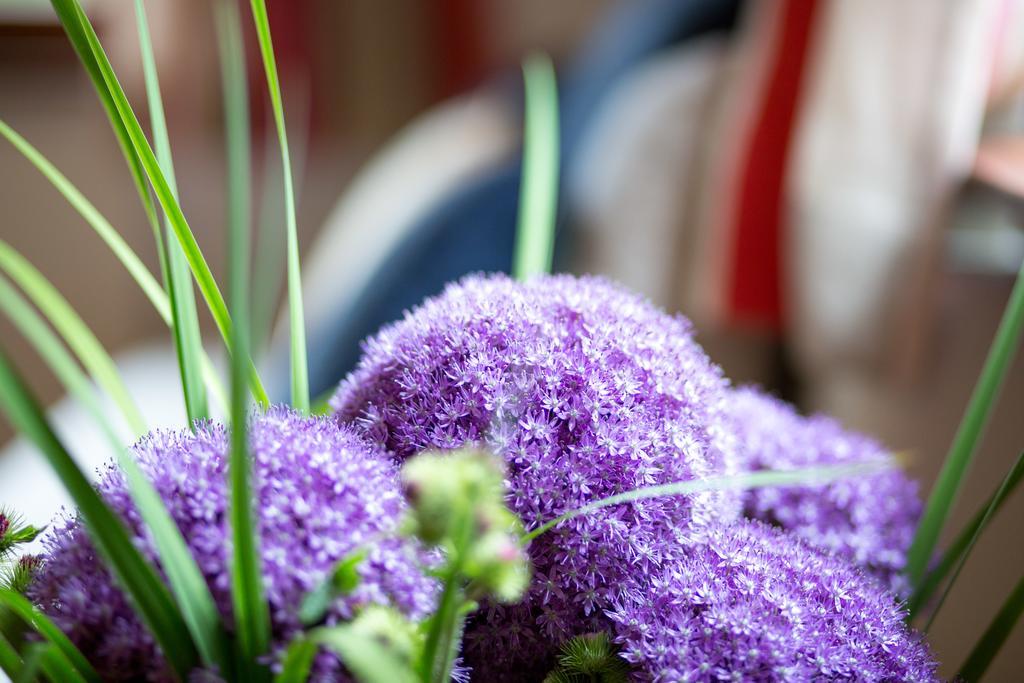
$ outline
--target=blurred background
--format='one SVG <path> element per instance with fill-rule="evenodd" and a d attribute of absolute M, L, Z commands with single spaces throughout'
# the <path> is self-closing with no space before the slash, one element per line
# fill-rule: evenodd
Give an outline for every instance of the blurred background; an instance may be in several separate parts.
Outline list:
<path fill-rule="evenodd" d="M 559 0 L 269 0 L 268 6 L 280 68 L 297 182 L 312 391 L 328 392 L 356 361 L 359 340 L 465 272 L 510 268 L 519 178 L 522 95 L 519 62 L 529 51 L 544 50 L 555 59 L 560 89 L 562 170 L 557 255 L 558 270 L 604 274 L 693 319 L 705 349 L 736 383 L 756 382 L 810 411 L 825 411 L 907 453 L 926 493 L 946 453 L 1024 254 L 1024 3 L 1019 0 Z M 151 425 L 177 425 L 183 420 L 173 348 L 162 322 L 105 246 L 46 180 L 9 145 L 0 143 L 0 236 L 46 273 L 114 355 Z M 0 116 L 60 168 L 114 225 L 154 272 L 159 271 L 150 233 L 119 150 L 90 84 L 45 0 L 1 0 L 0 5 Z M 223 273 L 224 168 L 219 73 L 210 4 L 204 0 L 147 0 L 183 207 L 213 272 Z M 257 219 L 254 300 L 259 359 L 273 394 L 287 400 L 287 342 L 279 327 L 284 237 L 278 154 L 258 57 L 250 39 L 249 58 Z M 953 673 L 1024 568 L 1024 495 L 1005 507 L 976 550 L 930 635 L 946 674 Z M 995 487 L 1024 445 L 1024 360 L 1019 353 L 952 522 L 957 529 Z M 8 320 L 0 320 L 0 338 L 90 468 L 107 456 L 101 441 Z M 133 5 L 125 0 L 83 2 L 142 121 L 147 119 Z M 0 422 L 0 489 L 19 508 L 47 516 L 62 502 L 39 460 Z M 989 680 L 1015 681 L 1024 677 L 1024 629 L 1019 628 L 990 671 Z M 206 316 L 203 329 L 212 355 L 219 355 L 216 331 Z"/>

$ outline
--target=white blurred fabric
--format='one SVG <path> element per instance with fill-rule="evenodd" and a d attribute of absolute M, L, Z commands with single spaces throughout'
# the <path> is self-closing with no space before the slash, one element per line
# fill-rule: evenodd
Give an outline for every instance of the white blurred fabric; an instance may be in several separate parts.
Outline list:
<path fill-rule="evenodd" d="M 814 403 L 828 409 L 845 394 L 865 392 L 865 378 L 892 375 L 891 359 L 903 358 L 898 345 L 920 333 L 913 327 L 928 324 L 922 309 L 932 304 L 928 290 L 934 280 L 932 270 L 941 265 L 941 236 L 954 195 L 968 175 L 979 139 L 994 62 L 998 14 L 1003 0 L 925 0 L 831 1 L 819 18 L 788 176 L 788 238 L 783 252 L 789 265 L 788 332 L 800 370 L 818 396 Z"/>
<path fill-rule="evenodd" d="M 676 282 L 681 267 L 685 267 L 688 217 L 700 169 L 695 166 L 710 118 L 712 101 L 725 66 L 727 45 L 719 38 L 707 38 L 661 54 L 622 78 L 611 90 L 586 134 L 576 164 L 567 170 L 567 196 L 581 229 L 579 269 L 604 274 L 647 296 L 662 307 L 678 307 Z"/>

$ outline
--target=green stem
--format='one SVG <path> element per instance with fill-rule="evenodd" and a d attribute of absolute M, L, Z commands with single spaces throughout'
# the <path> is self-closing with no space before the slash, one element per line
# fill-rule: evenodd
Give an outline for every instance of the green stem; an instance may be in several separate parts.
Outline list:
<path fill-rule="evenodd" d="M 450 663 L 456 631 L 461 629 L 459 607 L 462 601 L 462 590 L 457 576 L 452 575 L 447 578 L 435 619 L 438 627 L 432 628 L 427 643 L 427 660 L 428 665 L 427 680 L 437 683 L 443 683 L 450 679 Z"/>
<path fill-rule="evenodd" d="M 820 484 L 835 480 L 857 476 L 864 476 L 891 468 L 894 464 L 890 459 L 876 461 L 807 468 L 789 471 L 766 471 L 677 482 L 640 488 L 600 499 L 562 514 L 523 535 L 521 541 L 524 546 L 541 535 L 567 520 L 590 513 L 601 508 L 643 500 L 670 496 L 685 495 L 706 491 L 740 489 L 744 490 L 774 486 L 809 484 Z"/>
<path fill-rule="evenodd" d="M 559 183 L 559 137 L 558 98 L 555 71 L 550 59 L 543 55 L 531 55 L 523 64 L 525 93 L 524 144 L 513 270 L 513 276 L 522 281 L 533 275 L 550 273 L 552 269 Z"/>
<path fill-rule="evenodd" d="M 465 612 L 462 608 L 465 602 L 465 593 L 462 581 L 462 567 L 471 542 L 474 520 L 470 510 L 462 510 L 459 516 L 460 521 L 450 556 L 451 561 L 445 573 L 444 586 L 437 611 L 432 619 L 424 650 L 423 667 L 421 672 L 422 680 L 426 683 L 449 683 L 458 643 L 463 627 Z"/>
<path fill-rule="evenodd" d="M 1021 577 L 1001 608 L 960 669 L 957 679 L 971 682 L 980 680 L 996 656 L 1024 611 L 1024 577 Z"/>
<path fill-rule="evenodd" d="M 1024 452 L 1022 452 L 1007 478 L 1007 484 L 1001 486 L 976 512 L 973 518 L 961 531 L 955 540 L 948 545 L 941 561 L 924 579 L 917 587 L 907 604 L 909 619 L 913 619 L 925 605 L 956 565 L 976 534 L 983 526 L 984 521 L 993 514 L 997 512 L 1024 477 Z"/>
<path fill-rule="evenodd" d="M 924 578 L 939 538 L 951 511 L 974 456 L 977 446 L 1024 330 L 1024 263 L 1023 263 L 981 373 L 941 471 L 929 497 L 908 555 L 906 574 L 912 586 L 917 587 Z"/>
<path fill-rule="evenodd" d="M 1021 465 L 1024 460 L 1024 453 L 1022 453 L 1013 467 L 1007 474 L 996 493 L 987 507 L 979 523 L 972 534 L 968 543 L 960 555 L 951 576 L 925 625 L 923 632 L 926 634 L 930 632 L 933 623 L 944 604 L 982 532 L 990 519 L 994 514 L 1000 502 L 1012 485 L 1015 477 L 1015 472 L 1021 469 Z"/>

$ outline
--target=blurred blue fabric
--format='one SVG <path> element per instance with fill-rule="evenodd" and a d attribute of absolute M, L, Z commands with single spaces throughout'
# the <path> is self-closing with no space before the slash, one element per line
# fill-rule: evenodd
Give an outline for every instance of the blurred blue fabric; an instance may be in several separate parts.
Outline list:
<path fill-rule="evenodd" d="M 439 293 L 447 283 L 473 272 L 510 271 L 514 245 L 521 159 L 515 158 L 449 194 L 411 228 L 406 239 L 382 262 L 366 288 L 331 323 L 309 331 L 308 350 L 311 394 L 315 397 L 330 391 L 358 362 L 361 341 L 431 295 Z M 735 25 L 743 0 L 646 0 L 620 3 L 609 12 L 578 53 L 559 74 L 562 169 L 571 167 L 587 128 L 616 80 L 661 50 L 709 33 L 730 31 Z M 275 400 L 287 399 L 288 348 L 276 348 L 271 354 L 271 393 Z M 571 209 L 560 202 L 555 262 L 561 262 L 572 247 Z M 522 111 L 522 88 L 510 92 L 508 107 Z"/>

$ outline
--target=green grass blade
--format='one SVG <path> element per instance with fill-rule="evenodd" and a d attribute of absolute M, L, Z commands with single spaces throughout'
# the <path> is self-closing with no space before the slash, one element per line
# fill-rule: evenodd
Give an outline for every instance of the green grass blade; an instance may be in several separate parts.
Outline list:
<path fill-rule="evenodd" d="M 12 677 L 12 683 L 35 683 L 41 680 L 50 680 L 49 677 L 45 678 L 40 677 L 42 654 L 47 645 L 40 643 L 29 643 L 23 650 L 23 663 L 16 677 Z"/>
<path fill-rule="evenodd" d="M 935 619 L 945 602 L 952 588 L 956 582 L 973 548 L 990 519 L 994 515 L 997 501 L 1005 497 L 1011 485 L 1015 471 L 1024 469 L 1024 453 L 1022 451 L 1013 467 L 1007 474 L 996 492 L 956 563 L 950 579 L 931 613 L 923 630 L 925 633 L 929 632 Z"/>
<path fill-rule="evenodd" d="M 48 281 L 41 273 L 9 245 L 0 239 L 0 269 L 15 281 L 60 333 L 70 346 L 83 365 L 101 387 L 109 394 L 123 414 L 135 437 L 147 432 L 145 422 L 125 386 L 113 361 L 91 331 L 66 300 Z"/>
<path fill-rule="evenodd" d="M 51 644 L 35 644 L 28 646 L 38 654 L 39 668 L 51 683 L 85 683 L 84 677 L 76 670 L 59 649 Z"/>
<path fill-rule="evenodd" d="M 32 145 L 0 119 L 0 133 L 43 174 L 87 222 L 107 245 L 124 266 L 153 304 L 162 318 L 170 319 L 169 305 L 162 288 L 136 254 L 113 227 L 67 178 Z"/>
<path fill-rule="evenodd" d="M 103 410 L 88 378 L 46 323 L 5 278 L 0 277 L 0 308 L 37 351 L 71 395 L 75 397 L 90 413 L 99 425 L 110 443 L 114 454 L 120 453 L 123 449 L 123 444 L 116 429 Z"/>
<path fill-rule="evenodd" d="M 525 131 L 517 230 L 512 274 L 521 281 L 533 275 L 550 273 L 552 268 L 559 182 L 559 121 L 557 88 L 554 67 L 546 56 L 532 55 L 524 62 L 523 69 L 525 88 Z"/>
<path fill-rule="evenodd" d="M 329 414 L 332 410 L 330 402 L 334 395 L 337 387 L 332 387 L 313 400 L 311 406 L 311 414 L 320 416 Z"/>
<path fill-rule="evenodd" d="M 109 439 L 119 464 L 125 473 L 130 493 L 143 520 L 149 528 L 176 600 L 182 609 L 184 618 L 205 662 L 227 672 L 227 636 L 221 624 L 219 613 L 203 577 L 176 525 L 164 506 L 159 495 L 121 444 L 114 429 L 105 416 L 89 381 L 57 338 L 34 311 L 4 279 L 0 277 L 0 306 L 37 350 L 67 389 L 96 419 Z M 0 592 L 0 605 L 6 601 Z M 27 617 L 19 612 L 20 616 L 28 622 Z"/>
<path fill-rule="evenodd" d="M 173 317 L 172 329 L 178 358 L 187 416 L 194 429 L 196 421 L 208 417 L 207 399 L 201 371 L 202 342 L 190 272 L 180 245 L 171 237 L 172 229 L 167 225 L 166 277 L 171 300 Z M 143 0 L 135 0 L 137 25 L 144 75 L 157 159 L 175 199 L 178 195 L 172 158 L 157 70 L 149 33 Z"/>
<path fill-rule="evenodd" d="M 999 488 L 980 508 L 956 538 L 947 548 L 939 564 L 929 572 L 908 601 L 908 618 L 913 619 L 942 583 L 967 549 L 972 540 L 984 525 L 988 515 L 995 515 L 1024 478 L 1024 454 L 1023 452 Z"/>
<path fill-rule="evenodd" d="M 128 453 L 124 453 L 118 462 L 125 475 L 132 498 L 155 543 L 161 563 L 190 634 L 204 663 L 219 670 L 223 676 L 231 671 L 229 639 L 222 623 L 220 614 L 200 569 L 193 557 L 185 540 L 155 488 Z"/>
<path fill-rule="evenodd" d="M 47 616 L 37 609 L 26 599 L 22 595 L 6 589 L 0 589 L 0 605 L 11 611 L 38 633 L 43 638 L 63 653 L 66 658 L 81 676 L 92 683 L 102 683 L 102 679 L 81 652 Z"/>
<path fill-rule="evenodd" d="M 286 266 L 286 236 L 279 227 L 285 223 L 283 203 L 279 197 L 283 192 L 278 164 L 268 162 L 277 146 L 276 134 L 267 131 L 264 157 L 267 161 L 262 165 L 262 179 L 255 245 L 254 270 L 260 276 L 253 281 L 252 339 L 253 353 L 256 358 L 263 358 L 271 343 L 277 308 L 284 281 Z"/>
<path fill-rule="evenodd" d="M 908 555 L 906 574 L 912 586 L 917 587 L 924 578 L 939 539 L 973 459 L 977 446 L 1024 330 L 1024 262 L 1019 273 L 979 378 L 937 480 L 929 496 Z"/>
<path fill-rule="evenodd" d="M 168 279 L 168 270 L 165 246 L 161 234 L 154 203 L 148 187 L 144 170 L 108 91 L 99 68 L 73 6 L 64 0 L 50 0 L 75 51 L 91 80 L 117 139 L 128 167 L 154 237 L 161 273 L 166 283 Z"/>
<path fill-rule="evenodd" d="M 79 213 L 110 249 L 137 283 L 160 317 L 169 327 L 173 325 L 170 301 L 165 291 L 137 255 L 109 222 L 67 178 L 35 148 L 0 119 L 0 133 L 41 172 Z M 208 356 L 203 352 L 201 359 L 201 369 L 208 388 L 225 415 L 227 408 L 226 392 Z"/>
<path fill-rule="evenodd" d="M 246 360 L 249 356 L 249 266 L 251 233 L 249 133 L 245 63 L 239 14 L 234 0 L 221 0 L 215 5 L 224 97 L 227 157 L 228 215 L 228 259 L 229 293 L 234 324 L 231 340 L 231 389 L 230 518 L 233 550 L 232 575 L 232 601 L 240 651 L 246 680 L 268 680 L 268 669 L 257 664 L 257 658 L 269 653 L 270 625 L 269 612 L 263 590 L 259 539 L 253 512 L 253 496 L 250 484 L 251 462 L 247 436 L 248 407 L 246 385 Z"/>
<path fill-rule="evenodd" d="M 742 490 L 778 486 L 788 486 L 802 484 L 821 484 L 841 479 L 868 475 L 894 467 L 893 462 L 888 460 L 806 468 L 786 471 L 762 471 L 737 475 L 713 477 L 645 487 L 603 498 L 562 514 L 523 535 L 522 541 L 524 545 L 563 522 L 592 512 L 602 508 L 647 499 L 691 494 L 706 491 L 738 489 Z"/>
<path fill-rule="evenodd" d="M 261 198 L 253 272 L 260 273 L 253 283 L 253 353 L 258 357 L 265 353 L 271 342 L 278 304 L 284 283 L 287 262 L 286 251 L 287 235 L 281 231 L 281 224 L 285 223 L 284 190 L 279 166 L 268 161 L 263 166 Z M 307 146 L 309 139 L 307 106 L 289 109 L 291 116 L 287 128 L 299 134 L 290 138 L 290 151 L 294 153 L 294 194 L 296 205 L 301 201 Z M 277 147 L 276 133 L 268 130 L 265 136 L 265 160 L 272 158 Z M 307 97 L 301 101 L 308 104 L 308 91 L 300 89 Z"/>
<path fill-rule="evenodd" d="M 21 658 L 15 649 L 4 636 L 3 633 L 0 633 L 0 671 L 7 675 L 12 681 L 17 680 L 23 665 Z"/>
<path fill-rule="evenodd" d="M 207 263 L 183 214 L 160 168 L 157 160 L 99 42 L 94 30 L 77 0 L 52 0 L 53 4 L 72 8 L 72 15 L 68 20 L 76 19 L 94 56 L 96 63 L 110 96 L 156 195 L 184 252 L 196 282 L 209 308 L 225 344 L 230 345 L 231 331 L 231 321 L 225 302 Z M 249 384 L 255 398 L 261 405 L 268 405 L 269 401 L 258 374 L 250 359 L 249 364 Z M 67 13 L 57 12 L 63 23 Z"/>
<path fill-rule="evenodd" d="M 76 504 L 93 541 L 127 595 L 175 670 L 183 680 L 197 662 L 197 653 L 182 615 L 168 590 L 155 570 L 137 550 L 121 520 L 105 503 L 69 455 L 48 424 L 38 404 L 10 365 L 5 353 L 0 352 L 0 406 L 7 414 L 13 426 L 36 444 L 62 482 Z"/>
<path fill-rule="evenodd" d="M 317 643 L 305 638 L 298 638 L 291 643 L 288 648 L 282 664 L 282 670 L 274 679 L 274 683 L 303 683 L 307 681 L 312 664 L 318 649 Z"/>
<path fill-rule="evenodd" d="M 265 3 L 261 0 L 252 0 L 251 5 L 255 24 L 280 146 L 287 221 L 287 261 L 291 356 L 291 391 L 292 407 L 307 414 L 309 407 L 308 369 L 307 365 L 305 332 L 295 204 L 292 173 L 281 92 Z"/>
<path fill-rule="evenodd" d="M 363 683 L 416 683 L 417 679 L 413 672 L 405 666 L 381 642 L 358 631 L 349 624 L 342 624 L 337 626 L 320 628 L 312 632 L 311 637 L 318 643 L 325 646 L 336 653 L 357 679 Z"/>
<path fill-rule="evenodd" d="M 1009 636 L 1024 611 L 1024 576 L 1022 576 L 985 632 L 979 640 L 960 669 L 958 680 L 962 680 L 969 683 L 980 680 Z"/>
<path fill-rule="evenodd" d="M 67 0 L 51 0 L 52 5 L 76 53 L 93 83 L 125 158 L 148 220 L 156 232 L 157 243 L 162 265 L 164 257 L 161 240 L 159 234 L 155 208 L 147 186 L 145 173 L 141 163 L 134 151 L 134 147 L 105 84 L 99 65 L 93 53 L 86 35 L 78 18 L 75 4 Z"/>

